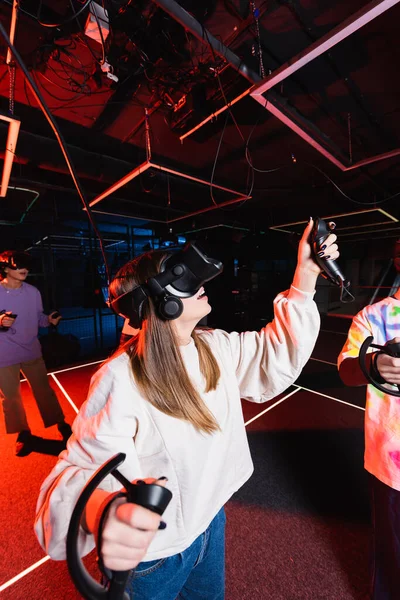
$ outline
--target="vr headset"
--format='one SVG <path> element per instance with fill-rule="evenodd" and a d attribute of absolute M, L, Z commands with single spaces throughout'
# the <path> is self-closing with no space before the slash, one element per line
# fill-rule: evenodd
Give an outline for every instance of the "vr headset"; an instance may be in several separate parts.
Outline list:
<path fill-rule="evenodd" d="M 7 268 L 15 270 L 20 269 L 24 269 L 31 270 L 32 264 L 32 258 L 28 253 L 24 252 L 19 252 L 17 251 L 10 254 L 0 255 L 0 268 Z"/>
<path fill-rule="evenodd" d="M 118 297 L 110 303 L 111 308 L 118 314 L 129 319 L 129 325 L 137 329 L 141 327 L 143 318 L 145 303 L 150 296 L 155 302 L 156 309 L 159 317 L 164 320 L 172 320 L 178 318 L 183 313 L 183 304 L 181 298 L 187 298 L 195 295 L 203 284 L 219 275 L 223 269 L 223 264 L 219 261 L 207 256 L 194 242 L 189 242 L 183 249 L 169 256 L 162 262 L 159 274 L 147 280 L 145 284 L 136 287 L 132 290 Z"/>

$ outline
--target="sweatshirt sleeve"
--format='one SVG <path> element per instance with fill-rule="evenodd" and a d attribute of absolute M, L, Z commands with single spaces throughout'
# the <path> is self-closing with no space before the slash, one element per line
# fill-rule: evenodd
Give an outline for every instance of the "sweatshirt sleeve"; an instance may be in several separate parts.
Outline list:
<path fill-rule="evenodd" d="M 38 326 L 41 327 L 47 327 L 49 326 L 49 322 L 48 317 L 43 311 L 43 307 L 42 298 L 40 293 L 39 290 L 36 290 L 37 296 L 37 304 Z"/>
<path fill-rule="evenodd" d="M 367 337 L 373 335 L 371 324 L 368 318 L 366 307 L 353 318 L 352 323 L 349 330 L 347 339 L 338 358 L 338 368 L 345 359 L 350 358 L 357 358 L 362 344 Z M 368 352 L 374 351 L 371 347 Z"/>
<path fill-rule="evenodd" d="M 42 484 L 37 504 L 37 513 L 35 523 L 35 532 L 41 547 L 55 560 L 64 560 L 66 556 L 66 539 L 70 519 L 77 500 L 84 486 L 96 470 L 117 453 L 122 452 L 126 454 L 126 459 L 119 469 L 129 480 L 144 476 L 141 472 L 133 440 L 137 427 L 136 418 L 131 407 L 133 403 L 126 401 L 130 390 L 118 389 L 118 379 L 107 363 L 92 377 L 88 398 L 82 407 L 73 424 L 73 434 L 68 442 L 67 449 L 61 453 L 58 461 L 50 474 Z M 90 552 L 95 546 L 94 536 L 87 533 L 81 528 L 79 534 L 79 552 L 82 557 Z M 110 475 L 99 485 L 102 489 L 112 492 L 121 489 L 121 484 Z"/>
<path fill-rule="evenodd" d="M 224 332 L 225 341 L 231 354 L 242 398 L 255 402 L 263 402 L 275 397 L 290 386 L 298 377 L 312 352 L 319 332 L 320 324 L 320 316 L 316 305 L 313 299 L 314 293 L 304 292 L 299 290 L 292 286 L 289 290 L 278 295 L 274 302 L 274 319 L 259 332 L 232 333 L 228 334 Z"/>

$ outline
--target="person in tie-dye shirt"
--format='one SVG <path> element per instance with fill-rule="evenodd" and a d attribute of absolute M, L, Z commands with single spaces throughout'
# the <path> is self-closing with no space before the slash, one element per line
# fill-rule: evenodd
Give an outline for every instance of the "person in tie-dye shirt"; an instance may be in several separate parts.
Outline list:
<path fill-rule="evenodd" d="M 390 385 L 386 394 L 367 384 L 365 422 L 365 449 L 364 466 L 371 476 L 371 502 L 373 533 L 373 562 L 371 574 L 371 600 L 400 600 L 400 399 L 390 394 Z M 346 342 L 338 359 L 339 374 L 346 385 L 355 386 L 365 385 L 367 382 L 359 366 L 358 356 L 362 343 L 367 337 L 373 335 L 375 344 L 384 345 L 393 342 L 400 342 L 400 288 L 394 296 L 365 307 L 353 319 Z M 371 350 L 367 355 L 367 365 L 374 375 L 374 380 L 385 381 L 395 385 L 400 384 L 400 358 L 394 358 Z M 400 239 L 395 246 L 394 264 L 400 273 Z"/>

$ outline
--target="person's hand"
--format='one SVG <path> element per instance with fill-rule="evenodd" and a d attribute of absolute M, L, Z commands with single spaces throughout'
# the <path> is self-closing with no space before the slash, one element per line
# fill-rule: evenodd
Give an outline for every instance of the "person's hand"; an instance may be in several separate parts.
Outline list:
<path fill-rule="evenodd" d="M 310 237 L 314 223 L 311 218 L 305 229 L 299 244 L 298 253 L 298 259 L 297 266 L 302 269 L 307 270 L 318 275 L 321 273 L 321 269 L 314 260 L 310 241 Z M 328 236 L 320 250 L 319 255 L 320 257 L 330 260 L 336 260 L 339 256 L 338 246 L 336 245 L 337 236 L 333 233 Z"/>
<path fill-rule="evenodd" d="M 8 328 L 12 326 L 15 320 L 16 319 L 10 316 L 12 314 L 10 311 L 0 315 L 0 326 Z"/>
<path fill-rule="evenodd" d="M 109 509 L 102 532 L 102 544 L 99 550 L 105 567 L 112 570 L 125 571 L 135 568 L 143 559 L 146 554 L 150 544 L 158 530 L 161 518 L 158 514 L 138 505 L 126 502 L 125 498 L 116 498 Z M 165 486 L 166 480 L 145 479 L 145 483 L 155 483 Z"/>
<path fill-rule="evenodd" d="M 394 384 L 400 384 L 400 358 L 395 358 L 390 356 L 386 354 L 379 354 L 376 360 L 375 364 L 382 378 L 389 383 Z M 391 343 L 400 343 L 400 337 L 396 337 L 385 344 L 385 345 L 389 345 Z"/>
<path fill-rule="evenodd" d="M 316 281 L 322 270 L 314 260 L 310 239 L 311 234 L 314 223 L 311 218 L 305 229 L 301 238 L 298 249 L 298 258 L 297 265 L 293 281 L 293 286 L 298 289 L 307 292 L 311 292 L 315 291 Z M 336 235 L 330 234 L 322 246 L 320 256 L 331 260 L 335 260 L 339 257 L 338 247 L 336 243 Z"/>
<path fill-rule="evenodd" d="M 48 317 L 49 324 L 56 326 L 57 326 L 60 321 L 62 318 L 61 314 L 56 317 L 53 316 L 59 313 L 57 312 L 59 311 L 53 311 Z"/>

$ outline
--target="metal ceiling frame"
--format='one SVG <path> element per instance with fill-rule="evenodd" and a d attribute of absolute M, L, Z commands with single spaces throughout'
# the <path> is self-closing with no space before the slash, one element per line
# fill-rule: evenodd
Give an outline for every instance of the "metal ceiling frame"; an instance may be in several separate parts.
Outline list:
<path fill-rule="evenodd" d="M 386 11 L 400 2 L 400 0 L 373 0 L 366 6 L 347 19 L 341 24 L 262 80 L 259 75 L 247 67 L 240 58 L 209 32 L 174 0 L 153 0 L 154 3 L 162 8 L 173 18 L 205 44 L 209 44 L 217 54 L 221 56 L 247 79 L 255 84 L 220 110 L 218 114 L 249 94 L 280 120 L 343 171 L 352 170 L 368 164 L 396 156 L 400 154 L 400 148 L 372 157 L 367 158 L 354 164 L 347 164 L 337 158 L 302 126 L 308 122 L 294 110 L 289 111 L 279 106 L 279 98 L 271 88 L 313 60 Z M 210 182 L 151 162 L 151 152 L 147 152 L 147 160 L 93 199 L 90 203 L 91 208 L 118 189 L 150 168 L 154 168 L 210 187 Z M 217 205 L 216 204 L 164 222 L 168 224 L 249 199 L 247 195 L 216 184 L 211 184 L 216 188 L 233 194 L 239 197 Z M 312 124 L 308 123 L 321 138 L 327 142 L 330 140 Z M 210 119 L 206 119 L 193 130 L 197 129 Z M 263 95 L 267 91 L 267 98 Z"/>
<path fill-rule="evenodd" d="M 227 206 L 250 199 L 252 196 L 245 195 L 241 192 L 224 187 L 206 180 L 201 179 L 179 171 L 160 165 L 149 160 L 146 160 L 122 178 L 92 200 L 89 204 L 90 208 L 94 206 L 102 200 L 127 183 L 148 170 L 150 167 L 191 181 L 230 193 L 239 197 L 218 204 L 214 204 L 208 207 L 171 219 L 156 221 L 162 223 L 169 224 L 206 212 L 219 208 Z M 137 218 L 145 219 L 145 217 L 139 217 Z"/>
<path fill-rule="evenodd" d="M 400 148 L 362 160 L 357 163 L 346 165 L 340 161 L 314 139 L 311 135 L 273 105 L 262 95 L 282 81 L 313 60 L 330 49 L 373 20 L 400 2 L 400 0 L 374 0 L 368 4 L 331 31 L 291 59 L 254 87 L 250 93 L 251 97 L 262 105 L 324 156 L 343 171 L 352 170 L 371 163 L 391 158 L 400 154 Z"/>
<path fill-rule="evenodd" d="M 8 122 L 8 132 L 4 160 L 0 192 L 0 197 L 5 197 L 7 192 L 10 177 L 14 158 L 21 122 L 12 116 L 8 115 L 0 114 L 0 120 Z M 18 13 L 18 0 L 14 0 L 13 3 L 10 28 L 10 38 L 12 45 L 14 42 L 15 33 Z M 14 68 L 12 60 L 12 54 L 10 49 L 8 46 L 6 58 L 6 63 L 8 67 Z"/>
<path fill-rule="evenodd" d="M 388 220 L 379 222 L 356 225 L 348 227 L 340 227 L 340 231 L 353 230 L 353 233 L 341 234 L 341 237 L 356 234 L 358 229 L 372 227 L 380 225 L 395 223 L 399 223 L 398 219 L 383 209 L 378 207 L 373 208 L 343 213 L 342 213 L 320 217 L 326 220 L 330 220 L 348 216 L 377 212 L 387 217 Z M 300 220 L 302 221 L 289 222 L 269 227 L 269 229 L 286 233 L 293 233 L 293 230 L 283 228 L 296 225 L 308 224 L 308 220 Z M 364 233 L 371 233 L 369 231 Z"/>
<path fill-rule="evenodd" d="M 400 155 L 400 148 L 364 159 L 354 164 L 348 163 L 334 155 L 307 130 L 305 118 L 299 119 L 299 114 L 294 120 L 288 111 L 283 111 L 276 101 L 276 95 L 271 97 L 272 87 L 281 82 L 307 64 L 330 49 L 373 20 L 400 2 L 400 0 L 373 0 L 324 36 L 281 66 L 260 82 L 260 77 L 249 70 L 237 69 L 255 84 L 228 103 L 223 106 L 180 137 L 181 142 L 205 124 L 248 95 L 257 101 L 267 110 L 334 164 L 342 171 L 349 171 L 380 161 Z M 192 21 L 188 20 L 184 10 L 176 7 L 174 0 L 152 0 L 174 17 L 179 11 L 179 21 L 182 25 L 187 27 L 196 35 L 196 31 L 191 30 Z M 230 54 L 221 51 L 214 43 L 215 38 L 209 34 L 205 34 L 203 29 L 202 39 L 204 43 L 210 43 L 218 53 L 226 59 L 233 67 L 238 68 L 238 57 L 234 56 L 236 60 L 232 60 L 232 52 L 226 49 Z M 240 60 L 239 64 L 244 65 Z"/>

